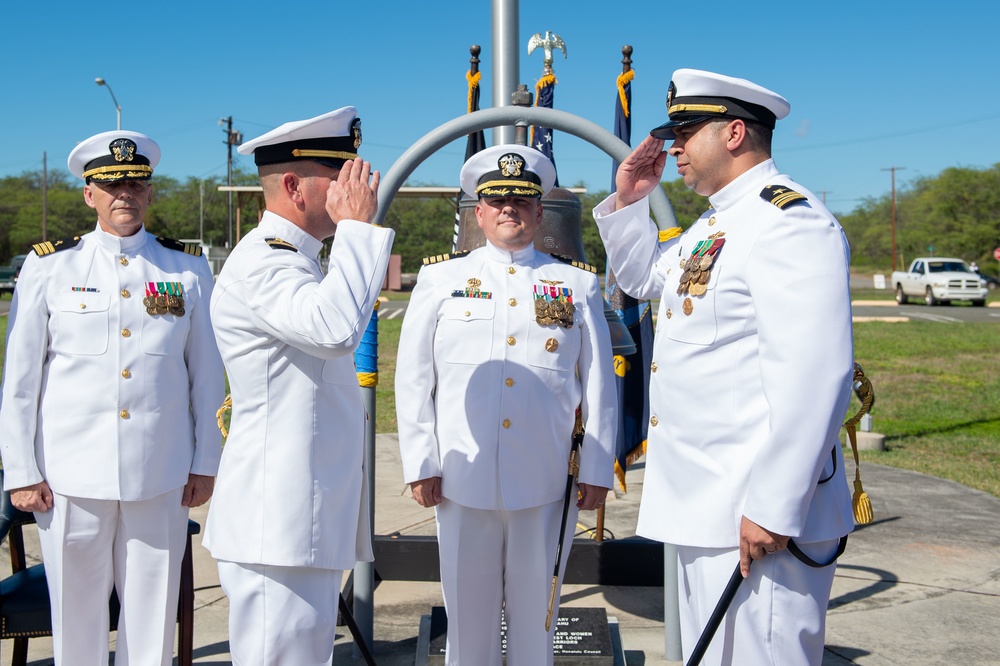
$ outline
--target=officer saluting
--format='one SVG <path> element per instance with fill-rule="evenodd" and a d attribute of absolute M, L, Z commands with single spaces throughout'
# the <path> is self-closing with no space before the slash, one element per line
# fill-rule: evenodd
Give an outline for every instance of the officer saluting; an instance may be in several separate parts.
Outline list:
<path fill-rule="evenodd" d="M 188 508 L 201 505 L 210 498 L 222 448 L 214 414 L 224 391 L 223 369 L 208 316 L 213 277 L 199 246 L 156 237 L 145 230 L 143 221 L 152 196 L 151 176 L 161 154 L 158 145 L 146 135 L 125 130 L 100 133 L 79 144 L 68 157 L 69 172 L 85 180 L 84 200 L 97 214 L 96 230 L 74 238 L 36 244 L 22 268 L 10 312 L 0 425 L 5 484 L 16 507 L 35 512 L 51 601 L 55 663 L 108 663 L 108 599 L 114 584 L 122 601 L 116 652 L 121 663 L 167 664 L 171 661 L 181 562 L 186 543 Z"/>
<path fill-rule="evenodd" d="M 676 70 L 667 95 L 669 122 L 655 129 L 619 167 L 616 192 L 593 211 L 619 285 L 634 298 L 660 299 L 651 375 L 649 444 L 637 534 L 678 545 L 682 644 L 687 658 L 737 563 L 747 581 L 734 602 L 735 618 L 725 623 L 709 647 L 705 664 L 818 664 L 822 661 L 825 618 L 835 566 L 809 566 L 830 562 L 841 539 L 854 525 L 838 432 L 850 398 L 853 375 L 852 329 L 848 274 L 850 250 L 840 225 L 817 197 L 778 171 L 771 157 L 772 130 L 791 110 L 785 98 L 750 81 L 698 70 Z M 710 207 L 683 235 L 662 241 L 648 215 L 647 193 L 659 185 L 668 154 L 676 159 L 677 171 L 689 188 L 708 199 Z M 803 555 L 790 548 L 792 537 Z"/>
<path fill-rule="evenodd" d="M 486 245 L 467 254 L 425 260 L 406 312 L 397 356 L 396 403 L 404 478 L 420 505 L 436 508 L 444 601 L 449 620 L 446 663 L 490 666 L 501 664 L 500 623 L 503 605 L 508 628 L 507 665 L 552 664 L 555 623 L 547 633 L 545 624 L 567 477 L 567 464 L 578 406 L 585 431 L 579 470 L 580 501 L 569 512 L 568 525 L 575 525 L 578 508 L 591 511 L 601 504 L 612 484 L 615 393 L 610 336 L 597 277 L 592 271 L 535 250 L 532 239 L 543 218 L 540 198 L 553 187 L 554 165 L 539 151 L 520 145 L 498 145 L 479 152 L 463 166 L 460 179 L 464 192 L 477 197 L 476 218 L 486 237 Z M 568 556 L 573 530 L 567 530 L 562 561 Z"/>
<path fill-rule="evenodd" d="M 250 666 L 274 664 L 316 665 L 332 663 L 342 574 L 360 560 L 372 560 L 366 479 L 363 467 L 365 413 L 353 357 L 374 309 L 388 263 L 394 232 L 368 223 L 376 216 L 379 174 L 357 155 L 363 137 L 355 107 L 344 107 L 314 118 L 289 122 L 241 146 L 239 152 L 255 156 L 267 207 L 259 225 L 239 242 L 221 271 L 212 304 L 213 322 L 230 381 L 233 407 L 232 419 L 204 541 L 217 561 L 222 586 L 230 601 L 230 645 L 234 664 Z M 326 275 L 318 261 L 323 240 L 335 234 Z"/>

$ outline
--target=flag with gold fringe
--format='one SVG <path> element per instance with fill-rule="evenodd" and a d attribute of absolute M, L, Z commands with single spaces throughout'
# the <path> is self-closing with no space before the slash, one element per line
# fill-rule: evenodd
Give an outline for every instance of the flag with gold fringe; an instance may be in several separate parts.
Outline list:
<path fill-rule="evenodd" d="M 625 475 L 627 467 L 645 453 L 649 413 L 648 388 L 653 338 L 652 315 L 649 302 L 637 300 L 625 294 L 619 286 L 609 263 L 606 275 L 606 296 L 610 304 L 626 325 L 636 346 L 636 352 L 627 356 L 616 355 L 614 359 L 619 403 L 619 422 L 615 450 L 615 473 L 623 491 L 627 491 Z M 635 73 L 628 64 L 631 47 L 626 47 L 622 74 L 617 77 L 614 126 L 616 136 L 629 145 L 631 132 L 631 84 Z M 615 177 L 619 163 L 613 161 L 611 191 L 615 192 Z"/>
<path fill-rule="evenodd" d="M 470 49 L 471 56 L 470 61 L 470 69 L 465 73 L 468 85 L 467 106 L 467 113 L 472 113 L 480 109 L 480 83 L 482 75 L 478 67 L 480 61 L 478 57 L 481 50 L 480 45 L 473 45 Z M 486 147 L 484 131 L 479 130 L 467 135 L 467 140 L 464 161 L 468 161 L 471 157 Z M 456 208 L 452 250 L 456 251 L 461 221 L 460 209 L 458 205 L 462 197 L 462 193 L 460 189 L 456 202 Z"/>

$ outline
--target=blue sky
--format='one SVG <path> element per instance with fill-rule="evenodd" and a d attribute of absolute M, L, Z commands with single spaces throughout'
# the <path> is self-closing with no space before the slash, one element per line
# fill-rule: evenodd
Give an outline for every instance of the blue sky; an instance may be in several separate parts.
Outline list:
<path fill-rule="evenodd" d="M 115 127 L 115 108 L 107 88 L 95 85 L 95 77 L 105 78 L 122 108 L 122 127 L 150 134 L 164 149 L 158 172 L 179 178 L 225 176 L 227 148 L 218 120 L 229 115 L 247 140 L 286 121 L 308 118 L 348 104 L 358 106 L 365 138 L 361 153 L 384 173 L 411 144 L 430 131 L 465 112 L 469 45 L 482 45 L 483 107 L 492 105 L 491 0 L 437 0 L 433 2 L 259 2 L 176 2 L 108 4 L 49 2 L 7 4 L 0 27 L 0 50 L 7 69 L 0 106 L 0 177 L 40 169 L 45 152 L 49 170 L 63 170 L 75 142 Z M 565 40 L 568 58 L 557 52 L 555 106 L 612 130 L 615 77 L 620 73 L 621 45 L 633 45 L 633 144 L 665 119 L 664 96 L 674 68 L 707 69 L 750 79 L 789 98 L 792 111 L 775 132 L 774 151 L 779 169 L 826 198 L 831 210 L 843 212 L 890 191 L 890 167 L 896 167 L 897 191 L 917 177 L 932 176 L 951 166 L 982 168 L 1000 162 L 1000 140 L 993 130 L 1000 118 L 1000 56 L 996 45 L 1000 11 L 994 3 L 968 1 L 768 2 L 750 10 L 745 2 L 684 3 L 520 0 L 519 7 L 520 81 L 533 88 L 542 71 L 542 50 L 526 54 L 529 36 L 549 29 Z M 608 190 L 611 162 L 601 151 L 570 135 L 557 132 L 554 145 L 561 184 Z M 458 139 L 420 165 L 409 184 L 456 185 L 465 142 Z M 666 179 L 676 179 L 674 160 L 668 160 Z M 237 163 L 252 170 L 252 160 L 238 155 Z"/>

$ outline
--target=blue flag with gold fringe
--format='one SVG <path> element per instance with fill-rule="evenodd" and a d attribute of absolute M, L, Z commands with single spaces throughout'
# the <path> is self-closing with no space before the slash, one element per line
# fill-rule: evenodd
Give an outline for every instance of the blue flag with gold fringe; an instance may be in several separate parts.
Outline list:
<path fill-rule="evenodd" d="M 552 162 L 555 168 L 555 162 L 553 154 L 553 129 L 542 126 L 532 126 L 531 136 L 529 140 L 529 144 L 547 156 Z M 553 108 L 554 96 L 554 89 L 557 82 L 554 73 L 547 73 L 542 76 L 536 84 L 536 107 Z M 558 175 L 556 170 L 556 176 L 553 187 L 559 187 Z"/>
<path fill-rule="evenodd" d="M 626 491 L 625 472 L 628 466 L 645 453 L 649 415 L 648 388 L 653 339 L 652 313 L 649 302 L 638 300 L 624 293 L 618 284 L 609 263 L 607 270 L 605 292 L 609 303 L 626 325 L 636 346 L 636 352 L 627 356 L 616 355 L 614 359 L 620 414 L 615 450 L 615 472 L 622 489 Z M 631 99 L 631 83 L 635 72 L 630 68 L 617 78 L 617 91 L 615 103 L 615 136 L 630 145 L 631 123 L 630 113 Z M 612 167 L 611 192 L 616 191 L 615 178 L 619 164 L 616 160 Z"/>

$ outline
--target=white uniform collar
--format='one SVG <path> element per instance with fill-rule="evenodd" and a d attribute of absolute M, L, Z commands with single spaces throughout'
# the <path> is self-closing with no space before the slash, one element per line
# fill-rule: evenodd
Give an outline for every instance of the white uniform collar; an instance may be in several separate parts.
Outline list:
<path fill-rule="evenodd" d="M 311 259 L 316 260 L 322 248 L 322 242 L 303 230 L 292 222 L 266 209 L 258 227 L 266 237 L 277 237 L 295 246 L 300 253 Z"/>
<path fill-rule="evenodd" d="M 148 235 L 145 231 L 144 225 L 141 225 L 135 234 L 125 237 L 116 236 L 103 230 L 98 222 L 96 227 L 94 236 L 100 246 L 114 254 L 133 253 L 146 244 Z"/>
<path fill-rule="evenodd" d="M 779 174 L 773 159 L 769 159 L 746 171 L 719 191 L 709 197 L 710 204 L 718 212 L 732 206 L 759 187 L 761 181 L 771 179 Z"/>
<path fill-rule="evenodd" d="M 487 240 L 486 245 L 487 256 L 492 260 L 508 264 L 529 264 L 533 259 L 536 251 L 533 244 L 529 245 L 525 248 L 514 251 L 503 250 L 493 245 Z"/>

